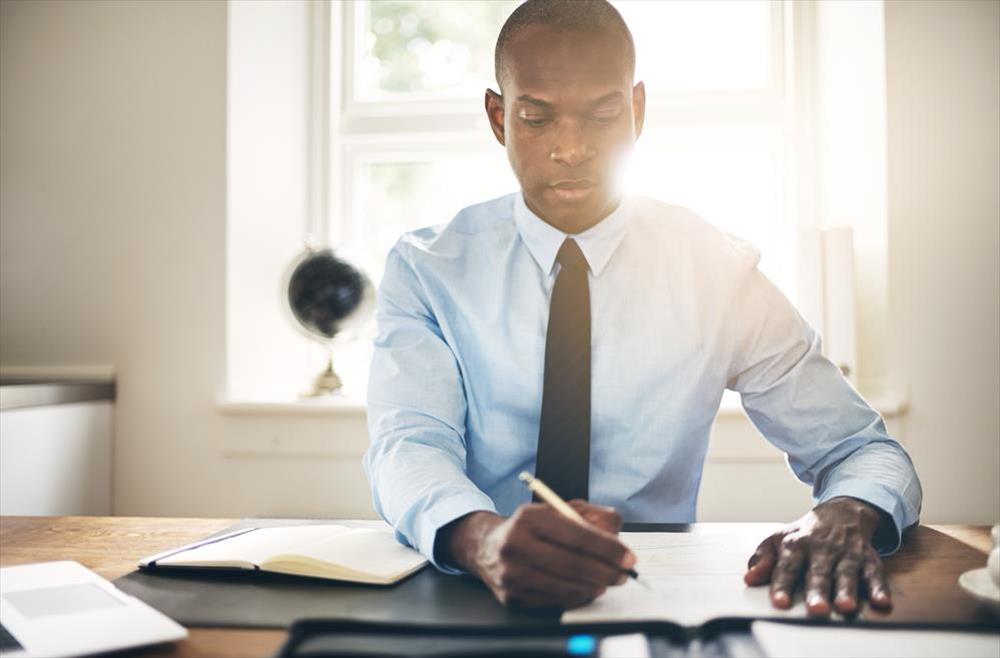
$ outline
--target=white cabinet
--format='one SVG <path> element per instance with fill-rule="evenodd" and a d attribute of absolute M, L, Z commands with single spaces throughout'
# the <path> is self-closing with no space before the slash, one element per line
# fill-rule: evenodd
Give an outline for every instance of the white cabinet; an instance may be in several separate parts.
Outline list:
<path fill-rule="evenodd" d="M 0 515 L 111 515 L 113 400 L 105 399 L 0 409 Z"/>

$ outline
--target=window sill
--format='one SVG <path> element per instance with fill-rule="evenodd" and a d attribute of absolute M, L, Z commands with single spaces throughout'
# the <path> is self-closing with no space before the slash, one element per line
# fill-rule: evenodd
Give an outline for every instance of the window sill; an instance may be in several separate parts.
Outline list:
<path fill-rule="evenodd" d="M 363 416 L 366 412 L 366 405 L 362 398 L 345 396 L 319 399 L 251 400 L 221 400 L 216 407 L 225 415 L 242 416 L 264 415 L 277 416 L 297 415 L 306 416 Z M 908 400 L 902 394 L 892 393 L 867 398 L 869 404 L 885 418 L 891 418 L 904 415 L 908 409 Z M 722 418 L 740 417 L 745 415 L 738 396 L 725 395 L 717 415 Z"/>
<path fill-rule="evenodd" d="M 280 400 L 221 400 L 217 405 L 217 409 L 226 415 L 242 416 L 255 415 L 285 416 L 290 415 L 315 416 L 362 416 L 367 412 L 364 400 L 360 398 L 345 396 L 315 399 L 308 398 Z"/>

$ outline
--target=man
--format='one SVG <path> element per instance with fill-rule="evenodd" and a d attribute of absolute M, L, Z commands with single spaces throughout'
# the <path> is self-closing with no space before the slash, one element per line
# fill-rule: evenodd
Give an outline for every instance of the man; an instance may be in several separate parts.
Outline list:
<path fill-rule="evenodd" d="M 464 209 L 447 225 L 408 233 L 390 252 L 378 299 L 378 325 L 367 405 L 372 445 L 364 460 L 378 511 L 406 541 L 446 572 L 475 574 L 504 604 L 571 607 L 586 603 L 623 579 L 636 558 L 615 536 L 623 518 L 632 522 L 691 522 L 711 426 L 725 387 L 738 391 L 753 423 L 781 450 L 798 478 L 814 486 L 816 508 L 760 544 L 744 578 L 749 585 L 770 584 L 773 605 L 788 608 L 801 580 L 810 614 L 856 611 L 863 588 L 873 606 L 891 606 L 879 555 L 897 549 L 903 529 L 916 523 L 921 501 L 920 484 L 906 453 L 886 432 L 883 422 L 821 353 L 820 338 L 757 268 L 757 250 L 714 229 L 688 211 L 649 199 L 623 198 L 617 174 L 642 130 L 645 105 L 644 83 L 633 84 L 634 50 L 631 35 L 617 11 L 603 0 L 527 0 L 506 21 L 496 44 L 496 71 L 500 94 L 488 89 L 484 102 L 494 136 L 506 150 L 522 192 Z M 516 474 L 533 470 L 594 524 L 590 529 L 567 520 L 545 505 L 533 503 Z"/>

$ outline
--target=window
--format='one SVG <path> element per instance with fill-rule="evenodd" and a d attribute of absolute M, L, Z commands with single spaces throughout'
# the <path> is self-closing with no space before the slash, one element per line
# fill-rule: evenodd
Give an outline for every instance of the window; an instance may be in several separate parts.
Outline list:
<path fill-rule="evenodd" d="M 389 248 L 404 230 L 448 221 L 462 207 L 519 189 L 503 152 L 490 133 L 481 104 L 484 88 L 496 88 L 493 72 L 493 46 L 502 23 L 518 3 L 514 1 L 357 0 L 333 7 L 342 39 L 334 39 L 334 71 L 340 71 L 339 103 L 332 105 L 331 137 L 337 204 L 331 208 L 331 232 L 351 253 L 363 255 L 366 268 L 378 278 Z M 623 0 L 615 3 L 633 32 L 637 51 L 637 80 L 645 80 L 648 95 L 646 123 L 628 179 L 631 190 L 692 208 L 708 220 L 762 247 L 765 270 L 790 293 L 794 283 L 787 247 L 790 226 L 785 206 L 787 137 L 784 74 L 785 46 L 782 3 L 765 0 L 740 0 L 716 2 Z"/>
<path fill-rule="evenodd" d="M 470 2 L 459 0 L 392 0 L 348 2 L 332 8 L 340 12 L 341 51 L 333 50 L 334 71 L 340 71 L 339 103 L 333 103 L 330 141 L 335 165 L 331 184 L 337 189 L 338 203 L 331 207 L 331 234 L 378 280 L 388 251 L 403 231 L 448 221 L 462 207 L 517 190 L 517 184 L 500 147 L 496 144 L 482 111 L 482 93 L 493 81 L 493 46 L 500 27 L 519 2 L 508 0 Z"/>
<path fill-rule="evenodd" d="M 381 0 L 257 2 L 233 0 L 229 6 L 229 242 L 227 264 L 227 399 L 236 401 L 290 399 L 303 390 L 326 361 L 321 347 L 305 342 L 281 313 L 280 279 L 308 233 L 322 237 L 379 281 L 388 250 L 403 231 L 449 221 L 461 207 L 518 190 L 503 150 L 494 140 L 483 110 L 483 89 L 493 87 L 493 49 L 499 28 L 518 0 Z M 637 48 L 637 77 L 647 84 L 647 117 L 627 179 L 630 190 L 693 209 L 708 221 L 755 244 L 762 252 L 761 267 L 828 338 L 839 330 L 853 351 L 853 318 L 830 330 L 830 287 L 852 287 L 824 274 L 823 256 L 830 253 L 815 228 L 847 224 L 855 228 L 855 271 L 873 279 L 859 299 L 860 348 L 885 376 L 882 364 L 884 279 L 884 156 L 875 147 L 884 141 L 884 98 L 881 3 L 833 3 L 775 0 L 668 1 L 613 0 L 632 30 Z M 334 360 L 350 395 L 363 397 L 370 355 L 363 340 L 343 345 Z"/>
<path fill-rule="evenodd" d="M 330 233 L 338 244 L 378 280 L 389 249 L 403 231 L 449 221 L 460 208 L 519 189 L 503 152 L 490 131 L 481 105 L 484 88 L 494 88 L 493 49 L 500 26 L 519 2 L 506 0 L 484 2 L 453 0 L 358 0 L 332 6 L 332 84 L 338 84 L 331 107 L 331 184 Z M 788 192 L 789 116 L 785 82 L 786 40 L 784 4 L 767 0 L 649 2 L 642 0 L 614 2 L 632 30 L 637 50 L 636 79 L 645 81 L 648 96 L 646 123 L 627 179 L 630 190 L 691 208 L 707 220 L 757 245 L 763 251 L 762 268 L 793 297 L 795 290 L 793 231 L 786 203 Z"/>

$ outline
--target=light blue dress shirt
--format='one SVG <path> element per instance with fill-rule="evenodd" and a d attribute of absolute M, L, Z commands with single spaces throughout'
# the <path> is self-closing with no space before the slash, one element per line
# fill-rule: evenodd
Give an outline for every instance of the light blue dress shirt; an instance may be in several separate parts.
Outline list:
<path fill-rule="evenodd" d="M 890 514 L 896 525 L 896 542 L 879 548 L 888 553 L 898 548 L 900 530 L 917 522 L 922 492 L 910 458 L 874 411 L 821 352 L 820 337 L 757 267 L 760 252 L 682 208 L 639 196 L 625 199 L 605 220 L 574 237 L 588 261 L 592 313 L 591 502 L 615 507 L 627 522 L 692 522 L 711 428 L 725 388 L 739 391 L 746 413 L 763 435 L 785 455 L 798 479 L 812 485 L 817 503 L 840 495 L 863 499 Z M 472 511 L 487 510 L 508 515 L 531 497 L 517 476 L 521 470 L 534 471 L 542 393 L 544 356 L 550 296 L 559 266 L 554 258 L 566 235 L 537 217 L 516 193 L 463 209 L 450 223 L 406 233 L 391 250 L 377 297 L 377 332 L 367 402 L 371 447 L 363 459 L 377 511 L 395 528 L 398 539 L 418 549 L 441 569 L 452 571 L 434 560 L 435 535 L 442 526 Z"/>

